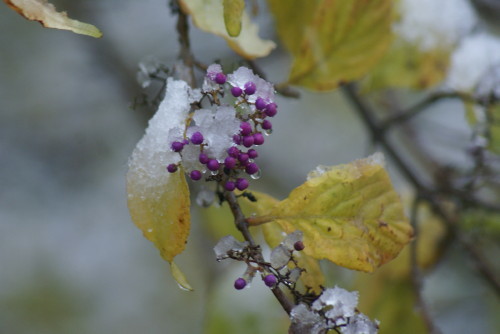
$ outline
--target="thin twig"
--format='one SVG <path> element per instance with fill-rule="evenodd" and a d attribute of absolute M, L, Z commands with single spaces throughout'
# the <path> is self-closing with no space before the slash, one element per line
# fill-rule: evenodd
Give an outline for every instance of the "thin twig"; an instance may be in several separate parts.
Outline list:
<path fill-rule="evenodd" d="M 224 196 L 229 205 L 232 213 L 235 219 L 235 224 L 238 229 L 242 234 L 245 239 L 251 247 L 256 247 L 256 244 L 252 236 L 249 231 L 249 227 L 244 215 L 240 207 L 237 198 L 233 192 L 224 191 Z M 276 285 L 275 287 L 271 289 L 276 298 L 279 302 L 285 311 L 289 314 L 294 306 L 294 304 L 288 299 L 283 291 Z M 258 262 L 265 262 L 260 249 L 255 252 L 255 260 Z"/>
<path fill-rule="evenodd" d="M 440 100 L 445 99 L 459 99 L 463 101 L 472 102 L 476 101 L 472 96 L 457 92 L 435 92 L 413 106 L 405 110 L 396 113 L 386 119 L 381 125 L 381 129 L 385 131 L 392 126 L 403 122 L 407 121 L 417 115 L 421 112 L 426 110 L 429 106 Z"/>
<path fill-rule="evenodd" d="M 189 72 L 189 83 L 193 88 L 195 84 L 195 79 L 194 68 L 195 62 L 194 57 L 191 51 L 190 45 L 189 32 L 189 25 L 187 16 L 179 6 L 178 13 L 178 18 L 176 27 L 178 34 L 178 39 L 180 46 L 180 52 L 179 56 L 182 60 L 184 64 Z"/>

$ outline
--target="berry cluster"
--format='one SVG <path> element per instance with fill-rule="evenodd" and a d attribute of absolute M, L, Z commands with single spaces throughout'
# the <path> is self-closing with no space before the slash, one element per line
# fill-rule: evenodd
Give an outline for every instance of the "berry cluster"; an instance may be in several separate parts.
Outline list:
<path fill-rule="evenodd" d="M 260 177 L 261 171 L 255 160 L 258 156 L 257 147 L 263 145 L 265 141 L 265 136 L 270 134 L 272 130 L 272 122 L 267 118 L 274 117 L 277 113 L 277 106 L 274 100 L 274 89 L 272 85 L 254 74 L 249 68 L 242 67 L 227 76 L 223 73 L 220 65 L 214 64 L 209 66 L 202 89 L 203 96 L 208 99 L 213 109 L 199 109 L 186 121 L 186 128 L 181 137 L 177 138 L 170 143 L 171 150 L 180 154 L 182 158 L 180 163 L 167 165 L 167 171 L 174 174 L 181 164 L 185 167 L 190 178 L 195 181 L 202 179 L 204 173 L 210 172 L 212 179 L 223 181 L 223 186 L 226 191 L 245 190 L 250 184 L 244 173 L 255 180 Z M 231 93 L 226 100 L 226 89 Z"/>

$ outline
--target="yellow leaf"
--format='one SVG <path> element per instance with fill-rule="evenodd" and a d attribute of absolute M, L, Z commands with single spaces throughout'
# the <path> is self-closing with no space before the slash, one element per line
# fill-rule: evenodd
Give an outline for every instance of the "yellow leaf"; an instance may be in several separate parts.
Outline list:
<path fill-rule="evenodd" d="M 252 23 L 248 15 L 244 12 L 241 17 L 241 31 L 238 37 L 231 37 L 228 33 L 224 24 L 223 5 L 222 0 L 180 0 L 179 2 L 183 11 L 191 15 L 196 26 L 202 30 L 223 37 L 231 48 L 242 57 L 250 59 L 267 56 L 275 47 L 274 41 L 266 40 L 262 40 L 258 35 L 258 26 Z"/>
<path fill-rule="evenodd" d="M 223 0 L 223 5 L 224 21 L 228 35 L 231 37 L 236 37 L 240 34 L 241 30 L 241 22 L 242 16 L 244 12 L 245 4 L 244 0 Z"/>
<path fill-rule="evenodd" d="M 500 104 L 495 104 L 488 109 L 488 126 L 489 124 L 488 132 L 489 142 L 488 149 L 492 151 L 492 152 L 496 154 L 500 154 Z"/>
<path fill-rule="evenodd" d="M 299 85 L 314 90 L 324 91 L 333 89 L 343 82 L 359 79 L 378 63 L 385 53 L 392 40 L 391 25 L 393 19 L 392 10 L 392 0 L 365 0 L 349 1 L 327 0 L 308 1 L 294 0 L 268 0 L 269 5 L 276 19 L 279 36 L 293 56 L 293 60 L 289 83 Z"/>
<path fill-rule="evenodd" d="M 45 0 L 4 0 L 7 4 L 10 7 L 24 17 L 29 20 L 37 21 L 45 27 L 65 30 L 69 30 L 75 33 L 91 36 L 99 39 L 102 35 L 101 31 L 92 25 L 68 18 L 67 14 L 64 12 L 57 12 L 54 6 Z"/>
<path fill-rule="evenodd" d="M 132 219 L 136 225 L 143 233 L 146 238 L 152 242 L 159 250 L 163 258 L 169 262 L 172 262 L 173 258 L 184 250 L 190 228 L 190 217 L 189 208 L 190 204 L 189 191 L 182 169 L 170 175 L 167 182 L 154 188 L 148 188 L 145 192 L 143 187 L 136 181 L 139 177 L 144 177 L 139 175 L 140 171 L 130 170 L 127 176 L 128 206 Z"/>
<path fill-rule="evenodd" d="M 451 50 L 440 49 L 426 50 L 420 50 L 418 46 L 401 40 L 396 40 L 379 64 L 371 71 L 363 85 L 363 92 L 395 87 L 400 87 L 420 90 L 431 87 L 441 82 L 446 75 L 449 64 L 449 57 Z"/>
<path fill-rule="evenodd" d="M 172 275 L 178 284 L 181 289 L 188 291 L 193 291 L 193 289 L 189 283 L 188 282 L 184 274 L 173 261 L 171 263 L 170 261 L 170 266 Z"/>
<path fill-rule="evenodd" d="M 412 229 L 404 213 L 402 204 L 398 195 L 393 188 L 388 175 L 383 166 L 383 155 L 378 153 L 368 158 L 355 161 L 350 164 L 327 168 L 323 167 L 310 174 L 307 182 L 293 190 L 288 198 L 278 203 L 269 215 L 269 219 L 278 222 L 287 234 L 300 229 L 304 234 L 305 253 L 317 259 L 327 259 L 337 264 L 351 269 L 371 272 L 381 265 L 396 257 L 403 247 L 412 239 Z"/>

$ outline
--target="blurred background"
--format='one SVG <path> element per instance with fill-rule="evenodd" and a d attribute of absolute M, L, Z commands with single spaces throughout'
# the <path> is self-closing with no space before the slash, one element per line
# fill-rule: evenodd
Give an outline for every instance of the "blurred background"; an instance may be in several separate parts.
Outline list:
<path fill-rule="evenodd" d="M 170 276 L 168 265 L 130 220 L 126 206 L 125 177 L 128 157 L 143 133 L 152 110 L 130 107 L 142 91 L 136 80 L 137 64 L 146 57 L 153 56 L 170 66 L 177 61 L 178 49 L 175 21 L 165 0 L 53 1 L 59 10 L 66 10 L 72 18 L 95 24 L 105 35 L 98 40 L 64 31 L 44 29 L 37 23 L 27 21 L 4 5 L 0 5 L 0 334 L 125 333 L 285 333 L 288 321 L 283 311 L 260 282 L 238 293 L 231 286 L 244 269 L 239 263 L 216 263 L 211 250 L 216 241 L 208 232 L 199 209 L 193 211 L 193 230 L 185 253 L 179 256 L 178 263 L 196 290 L 190 293 L 181 291 Z M 279 98 L 280 113 L 273 123 L 275 130 L 259 153 L 264 176 L 251 186 L 281 198 L 304 180 L 307 173 L 319 164 L 331 165 L 349 162 L 374 152 L 365 128 L 340 93 L 316 94 L 302 91 L 300 100 Z M 464 254 L 452 248 L 443 263 L 427 278 L 425 294 L 430 298 L 430 306 L 444 333 L 495 333 L 494 313 L 499 310 L 498 300 L 462 261 Z M 416 119 L 416 126 L 446 129 L 426 139 L 439 155 L 444 152 L 455 163 L 463 163 L 462 148 L 466 147 L 470 134 L 462 115 L 450 117 L 458 105 L 439 104 L 431 117 L 425 115 Z M 217 58 L 229 64 L 238 59 L 222 39 L 202 32 L 193 27 L 191 33 L 193 52 L 200 61 L 209 64 Z M 286 80 L 289 60 L 280 49 L 258 62 L 271 82 Z M 348 271 L 326 265 L 331 284 L 347 284 L 354 275 Z M 270 28 L 273 19 L 265 14 L 257 18 L 263 37 L 278 40 Z M 403 195 L 408 189 L 393 168 L 388 166 L 396 186 Z"/>

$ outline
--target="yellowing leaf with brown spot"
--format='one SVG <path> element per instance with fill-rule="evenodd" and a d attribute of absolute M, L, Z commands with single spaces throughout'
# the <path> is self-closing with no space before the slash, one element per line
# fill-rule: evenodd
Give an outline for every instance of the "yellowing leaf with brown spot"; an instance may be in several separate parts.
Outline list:
<path fill-rule="evenodd" d="M 340 83 L 359 79 L 375 66 L 384 55 L 392 40 L 391 24 L 393 20 L 392 7 L 393 0 L 358 0 L 354 1 L 330 0 L 305 1 L 301 0 L 267 0 L 276 20 L 279 36 L 292 55 L 293 61 L 290 75 L 288 80 L 290 84 L 299 85 L 313 90 L 324 91 L 335 89 Z"/>
<path fill-rule="evenodd" d="M 24 17 L 29 20 L 37 21 L 45 27 L 65 30 L 69 30 L 78 34 L 82 34 L 97 38 L 100 38 L 102 35 L 101 31 L 92 25 L 75 20 L 69 18 L 65 12 L 57 12 L 54 6 L 46 0 L 4 0 L 7 4 L 10 7 Z"/>
<path fill-rule="evenodd" d="M 306 182 L 292 191 L 288 198 L 278 203 L 268 216 L 268 220 L 275 220 L 288 234 L 298 229 L 304 233 L 305 253 L 317 259 L 327 259 L 341 266 L 356 270 L 371 272 L 381 265 L 395 258 L 412 237 L 412 229 L 405 215 L 401 201 L 393 187 L 388 175 L 383 166 L 383 155 L 378 153 L 368 158 L 359 160 L 352 163 L 328 168 L 323 167 L 310 174 Z"/>
<path fill-rule="evenodd" d="M 258 26 L 252 23 L 248 15 L 244 12 L 241 17 L 241 31 L 237 37 L 231 37 L 226 29 L 224 18 L 223 2 L 220 0 L 180 0 L 179 2 L 183 11 L 191 15 L 196 26 L 202 30 L 223 37 L 231 48 L 242 57 L 250 59 L 267 56 L 275 47 L 275 43 L 269 40 L 263 40 L 258 35 Z"/>

